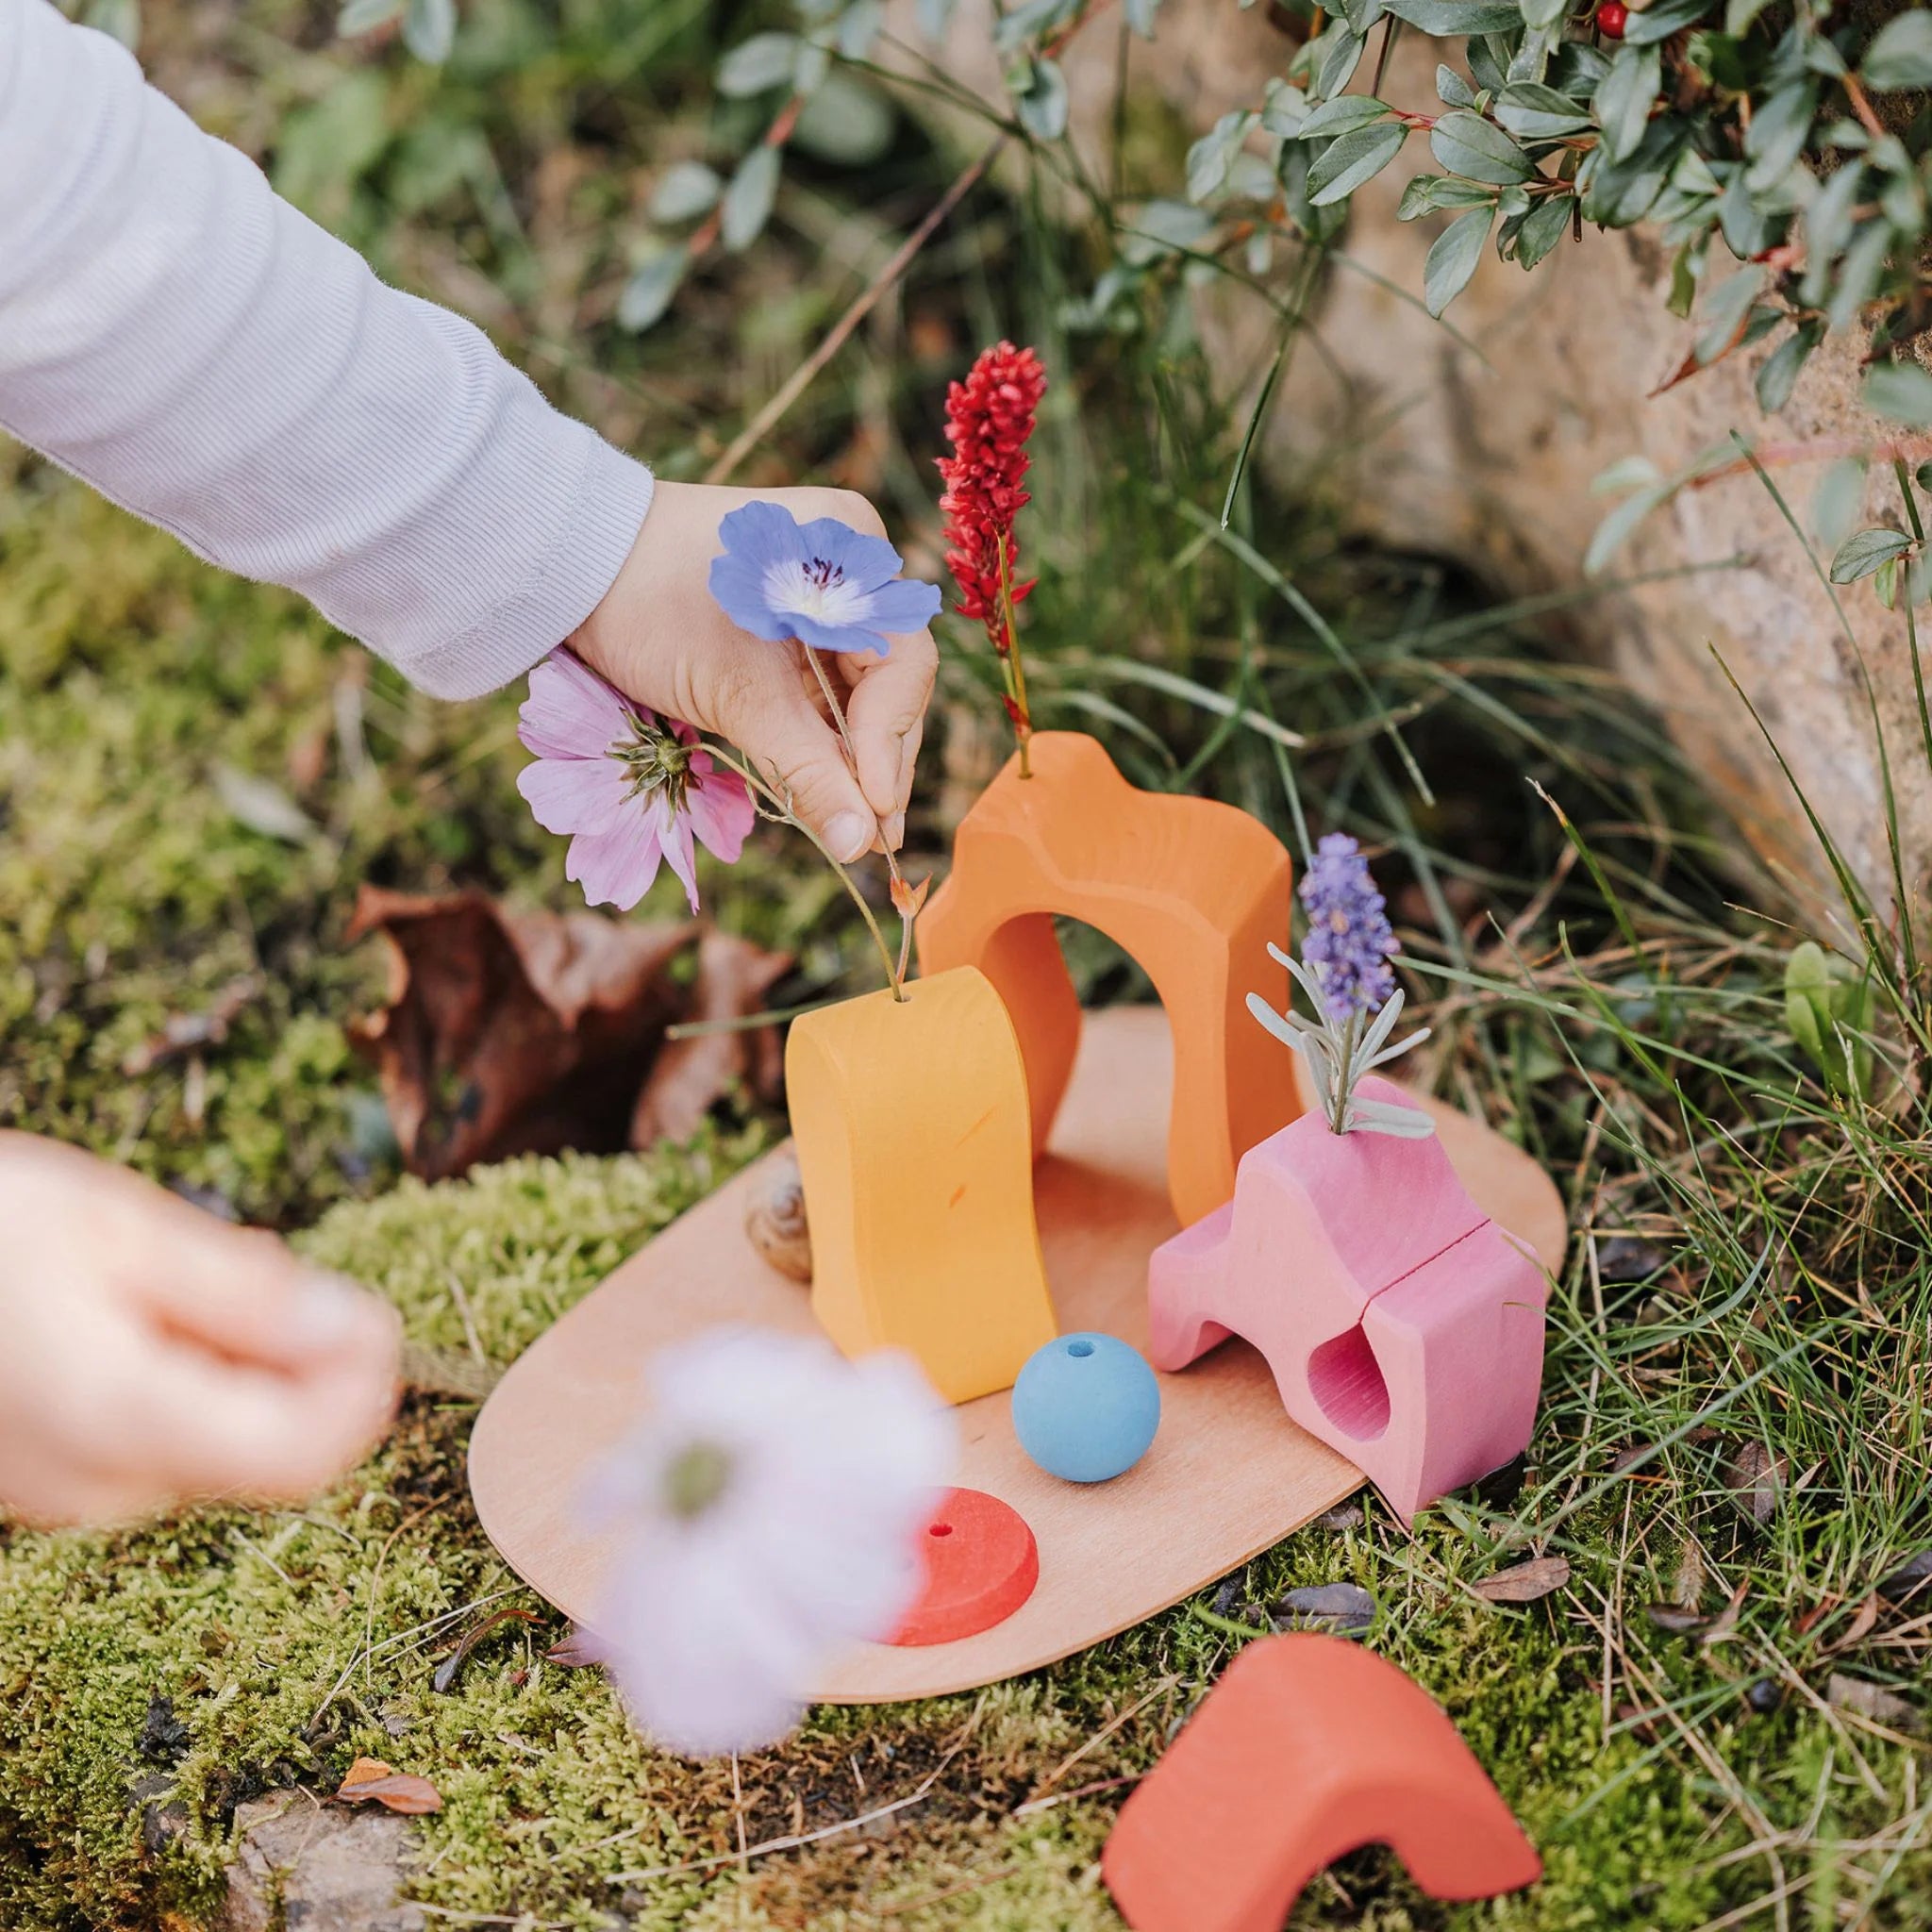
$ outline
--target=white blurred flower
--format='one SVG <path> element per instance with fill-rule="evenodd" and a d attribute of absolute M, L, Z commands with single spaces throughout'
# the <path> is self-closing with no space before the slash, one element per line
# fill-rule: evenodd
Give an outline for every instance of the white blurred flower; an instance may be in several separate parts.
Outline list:
<path fill-rule="evenodd" d="M 724 1326 L 661 1352 L 647 1374 L 648 1414 L 593 1475 L 590 1503 L 599 1525 L 620 1521 L 625 1532 L 606 1581 L 593 1638 L 640 1726 L 663 1746 L 693 1757 L 748 1751 L 775 1742 L 795 1725 L 814 1674 L 854 1642 L 889 1638 L 915 1600 L 921 1581 L 917 1537 L 948 1481 L 958 1442 L 954 1418 L 911 1357 L 894 1350 L 848 1361 L 822 1339 Z"/>

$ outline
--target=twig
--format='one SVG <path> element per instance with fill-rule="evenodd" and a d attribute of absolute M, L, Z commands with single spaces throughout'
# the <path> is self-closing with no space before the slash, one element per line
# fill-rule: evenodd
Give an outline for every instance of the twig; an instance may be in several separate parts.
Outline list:
<path fill-rule="evenodd" d="M 607 1883 L 633 1884 L 674 1875 L 714 1870 L 728 1864 L 748 1864 L 750 1859 L 771 1854 L 808 1846 L 863 1827 L 924 1801 L 946 1769 L 964 1748 L 971 1736 L 974 1721 L 970 1721 L 960 1738 L 912 1792 L 852 1818 L 809 1832 L 791 1834 L 735 1851 L 673 1865 L 622 1872 L 612 1875 Z"/>
<path fill-rule="evenodd" d="M 1067 1757 L 1036 1786 L 1028 1800 L 1014 1811 L 1017 1816 L 1039 1807 L 1043 1797 L 1072 1767 L 1158 1698 L 1178 1686 L 1179 1676 L 1170 1674 L 1160 1680 L 1140 1700 L 1110 1721 Z"/>
<path fill-rule="evenodd" d="M 1010 137 L 1004 131 L 957 176 L 944 194 L 856 298 L 827 334 L 704 475 L 707 485 L 727 480 L 751 452 L 792 407 L 916 257 L 925 243 L 1002 152 Z"/>

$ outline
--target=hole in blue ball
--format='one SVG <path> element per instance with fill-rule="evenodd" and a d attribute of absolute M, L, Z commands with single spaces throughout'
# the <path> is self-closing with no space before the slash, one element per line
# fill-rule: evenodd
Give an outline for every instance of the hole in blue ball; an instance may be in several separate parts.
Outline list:
<path fill-rule="evenodd" d="M 1067 1352 L 1069 1356 L 1078 1358 L 1085 1358 L 1092 1356 L 1094 1352 L 1092 1342 L 1082 1340 L 1076 1340 L 1068 1343 Z"/>

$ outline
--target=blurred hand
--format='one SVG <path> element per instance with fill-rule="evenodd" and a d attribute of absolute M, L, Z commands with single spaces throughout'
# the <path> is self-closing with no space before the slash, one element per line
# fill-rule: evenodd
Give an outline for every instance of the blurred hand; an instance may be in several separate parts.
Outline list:
<path fill-rule="evenodd" d="M 752 501 L 776 502 L 802 523 L 831 516 L 866 534 L 885 536 L 883 523 L 867 499 L 853 492 L 817 488 L 749 490 L 660 481 L 632 553 L 608 594 L 570 641 L 586 662 L 637 702 L 735 743 L 757 768 L 790 787 L 798 814 L 842 861 L 881 844 L 898 847 L 938 659 L 930 632 L 894 639 L 890 656 L 839 655 L 826 658 L 845 709 L 858 764 L 855 782 L 801 644 L 763 641 L 737 627 L 713 600 L 708 588 L 710 560 L 724 550 L 717 530 L 724 516 Z"/>
<path fill-rule="evenodd" d="M 392 1310 L 353 1285 L 307 1267 L 273 1234 L 231 1227 L 126 1171 L 24 1133 L 0 1133 L 0 1507 L 41 1524 L 113 1523 L 195 1498 L 232 1493 L 258 1500 L 298 1500 L 357 1461 L 385 1427 L 395 1404 L 398 1325 Z"/>

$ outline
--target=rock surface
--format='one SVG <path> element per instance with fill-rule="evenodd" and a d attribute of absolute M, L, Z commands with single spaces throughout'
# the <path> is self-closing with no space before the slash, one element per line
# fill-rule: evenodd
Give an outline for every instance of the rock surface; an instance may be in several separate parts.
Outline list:
<path fill-rule="evenodd" d="M 417 1907 L 397 1899 L 412 1839 L 409 1820 L 381 1811 L 356 1811 L 323 1804 L 307 1790 L 283 1790 L 240 1807 L 236 1816 L 237 1839 L 225 1901 L 211 1932 L 425 1932 L 426 1917 Z"/>
<path fill-rule="evenodd" d="M 1652 394 L 1686 356 L 1694 331 L 1664 308 L 1670 256 L 1645 230 L 1586 234 L 1528 275 L 1490 256 L 1449 316 L 1472 350 L 1420 308 L 1424 259 L 1441 219 L 1401 225 L 1393 216 L 1404 180 L 1431 165 L 1425 142 L 1412 138 L 1401 158 L 1356 198 L 1352 222 L 1312 322 L 1327 353 L 1299 356 L 1271 419 L 1264 458 L 1289 472 L 1318 451 L 1340 471 L 1355 518 L 1365 532 L 1475 565 L 1507 595 L 1584 591 L 1583 558 L 1610 503 L 1589 487 L 1612 463 L 1641 454 L 1668 477 L 1737 432 L 1776 449 L 1774 475 L 1807 530 L 1810 499 L 1827 464 L 1887 433 L 1858 404 L 1859 344 L 1840 339 L 1817 352 L 1782 416 L 1766 420 L 1751 389 L 1761 350 L 1734 358 L 1661 394 Z M 1905 623 L 1862 585 L 1840 591 L 1849 637 L 1807 552 L 1749 467 L 1678 495 L 1641 525 L 1603 574 L 1630 587 L 1598 589 L 1557 618 L 1576 648 L 1606 660 L 1663 714 L 1688 760 L 1818 924 L 1839 916 L 1829 865 L 1721 659 L 1749 696 L 1853 871 L 1881 908 L 1892 901 L 1881 766 L 1858 657 L 1868 665 L 1897 799 L 1908 899 L 1923 903 L 1932 846 L 1932 767 L 1922 739 Z M 1243 10 L 1227 0 L 1166 0 L 1156 48 L 1136 48 L 1136 74 L 1200 127 L 1232 106 L 1257 103 L 1264 75 L 1281 70 L 1287 46 L 1261 8 Z M 1116 40 L 1094 32 L 1067 50 L 1075 139 L 1097 151 L 1108 122 Z M 1271 319 L 1236 292 L 1215 297 L 1204 316 L 1218 367 L 1253 369 Z M 1403 107 L 1430 109 L 1439 45 L 1411 33 L 1398 45 L 1382 94 Z M 995 92 L 980 4 L 959 8 L 943 60 L 955 78 Z M 1899 523 L 1898 495 L 1887 463 L 1874 464 L 1860 523 Z"/>

